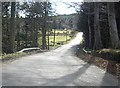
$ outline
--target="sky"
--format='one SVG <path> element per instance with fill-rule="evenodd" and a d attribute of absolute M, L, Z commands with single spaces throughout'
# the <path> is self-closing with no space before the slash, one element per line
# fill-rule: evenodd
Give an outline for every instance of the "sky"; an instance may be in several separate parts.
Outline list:
<path fill-rule="evenodd" d="M 68 3 L 68 4 L 72 2 L 82 2 L 85 0 L 20 0 L 23 1 L 48 1 L 52 2 L 52 8 L 55 10 L 58 15 L 69 14 L 76 13 L 76 12 L 75 8 L 71 7 L 72 8 L 68 8 L 69 6 L 64 3 Z M 112 0 L 94 0 L 97 1 L 114 1 Z M 25 17 L 23 16 L 25 16 L 21 11 L 21 16 Z M 120 0 L 113 0 L 116 1 L 120 1 Z M 86 1 L 90 1 L 92 0 L 88 0 Z"/>
<path fill-rule="evenodd" d="M 53 10 L 54 8 L 57 14 L 68 14 L 75 13 L 75 11 L 76 13 L 75 8 L 70 7 L 72 8 L 68 8 L 69 6 L 62 2 L 60 2 L 56 4 L 56 6 L 53 5 L 52 8 L 53 6 Z"/>
<path fill-rule="evenodd" d="M 50 0 L 51 3 L 52 1 L 52 7 L 56 12 L 56 14 L 61 15 L 65 14 L 69 14 L 76 13 L 75 8 L 71 7 L 72 8 L 67 8 L 70 6 L 64 3 L 68 3 L 68 4 L 72 2 L 82 2 L 84 0 Z M 19 15 L 25 17 L 24 13 L 21 12 L 20 14 L 22 15 Z"/>
<path fill-rule="evenodd" d="M 57 14 L 71 14 L 76 12 L 75 9 L 76 8 L 70 7 L 72 8 L 67 8 L 70 6 L 65 4 L 66 3 L 70 4 L 72 2 L 82 2 L 84 0 L 51 0 L 52 3 L 53 1 L 53 7 L 52 5 L 53 9 L 55 9 Z M 55 6 L 54 4 L 55 2 Z"/>

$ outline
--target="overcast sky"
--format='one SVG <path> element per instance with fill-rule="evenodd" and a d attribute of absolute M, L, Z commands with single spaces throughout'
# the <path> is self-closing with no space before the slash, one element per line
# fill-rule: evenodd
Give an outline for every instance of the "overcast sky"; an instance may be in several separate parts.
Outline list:
<path fill-rule="evenodd" d="M 68 14 L 75 13 L 75 8 L 70 7 L 72 8 L 68 8 L 69 6 L 62 2 L 58 2 L 60 3 L 56 3 L 54 4 L 56 5 L 52 4 L 53 9 L 55 10 L 57 14 Z"/>
<path fill-rule="evenodd" d="M 68 4 L 72 2 L 82 2 L 84 0 L 51 0 L 49 1 L 53 2 L 53 7 L 52 5 L 53 9 L 55 9 L 57 14 L 71 14 L 76 12 L 75 9 L 76 8 L 70 7 L 72 8 L 68 8 L 69 6 L 64 3 L 68 3 Z M 54 3 L 55 3 L 55 4 L 54 5 Z"/>
<path fill-rule="evenodd" d="M 82 2 L 84 0 L 50 0 L 51 3 L 52 1 L 52 7 L 56 12 L 56 13 L 60 15 L 65 14 L 71 14 L 76 12 L 75 9 L 76 8 L 70 7 L 72 8 L 68 8 L 69 6 L 64 3 L 68 3 L 68 4 L 72 2 Z M 25 16 L 22 12 L 21 13 L 20 11 L 20 16 L 26 17 Z"/>

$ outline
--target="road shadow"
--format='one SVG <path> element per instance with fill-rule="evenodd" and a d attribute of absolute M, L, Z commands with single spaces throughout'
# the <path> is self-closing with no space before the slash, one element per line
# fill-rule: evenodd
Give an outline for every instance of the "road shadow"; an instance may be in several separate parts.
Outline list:
<path fill-rule="evenodd" d="M 102 88 L 104 86 L 108 87 L 109 88 L 109 87 L 114 88 L 120 88 L 118 87 L 119 85 L 118 80 L 112 75 L 106 72 L 103 77 L 102 80 L 101 85 L 104 85 L 99 88 Z"/>
<path fill-rule="evenodd" d="M 118 87 L 120 83 L 120 81 L 116 79 L 116 77 L 112 75 L 111 75 L 112 74 L 116 74 L 117 71 L 116 66 L 117 62 L 116 61 L 108 60 L 107 60 L 107 64 L 105 62 L 106 60 L 106 59 L 103 58 L 103 59 L 99 57 L 89 54 L 84 53 L 82 50 L 83 49 L 79 49 L 76 54 L 77 56 L 78 57 L 88 63 L 91 64 L 95 65 L 101 68 L 101 66 L 104 66 L 106 67 L 104 68 L 105 72 L 101 82 L 101 86 L 98 88 L 105 88 L 103 87 L 114 88 L 118 88 Z M 106 66 L 104 65 L 105 64 L 106 64 Z M 109 73 L 110 73 L 112 73 L 110 74 Z"/>
<path fill-rule="evenodd" d="M 66 86 L 64 85 L 75 83 L 73 82 L 83 74 L 85 73 L 88 68 L 89 68 L 90 64 L 85 64 L 75 72 L 71 74 L 66 75 L 59 78 L 53 79 L 48 79 L 46 78 L 48 81 L 45 83 L 41 85 L 45 86 Z"/>
<path fill-rule="evenodd" d="M 106 71 L 102 80 L 101 84 L 108 86 L 110 86 L 114 88 L 120 88 L 120 82 L 119 75 L 117 80 L 117 78 L 116 74 L 117 76 L 117 66 L 116 68 L 117 62 L 115 61 L 109 60 L 107 61 L 108 63 L 107 64 Z M 107 82 L 107 83 L 106 84 L 106 82 Z"/>

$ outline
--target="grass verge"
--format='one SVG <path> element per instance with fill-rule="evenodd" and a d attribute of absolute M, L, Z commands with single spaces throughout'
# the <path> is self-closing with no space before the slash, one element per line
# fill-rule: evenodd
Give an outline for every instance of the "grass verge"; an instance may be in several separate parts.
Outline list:
<path fill-rule="evenodd" d="M 1 62 L 3 62 L 3 63 L 8 61 L 12 61 L 18 58 L 29 54 L 27 53 L 20 53 L 16 52 L 18 53 L 6 54 L 2 54 L 0 57 Z"/>
<path fill-rule="evenodd" d="M 21 57 L 34 54 L 38 53 L 47 52 L 47 50 L 44 50 L 40 51 L 35 51 L 24 53 L 26 52 L 17 52 L 9 54 L 2 54 L 0 57 L 0 61 L 3 63 L 7 62 L 11 62 L 20 58 Z"/>

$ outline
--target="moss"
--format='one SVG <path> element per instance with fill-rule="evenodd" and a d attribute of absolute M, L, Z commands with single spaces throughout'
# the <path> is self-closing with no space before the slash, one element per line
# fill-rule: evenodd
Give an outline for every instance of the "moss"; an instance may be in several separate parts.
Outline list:
<path fill-rule="evenodd" d="M 119 60 L 120 56 L 120 50 L 118 49 L 100 49 L 102 50 L 97 50 L 95 54 L 98 56 L 99 56 L 106 59 L 110 59 L 111 60 L 120 62 L 120 58 Z"/>
<path fill-rule="evenodd" d="M 116 54 L 120 54 L 120 50 L 118 49 L 103 49 L 96 51 L 100 53 L 105 53 Z"/>

